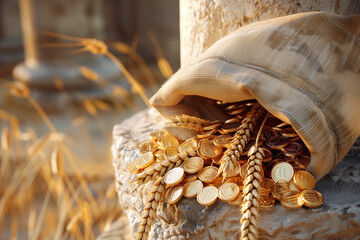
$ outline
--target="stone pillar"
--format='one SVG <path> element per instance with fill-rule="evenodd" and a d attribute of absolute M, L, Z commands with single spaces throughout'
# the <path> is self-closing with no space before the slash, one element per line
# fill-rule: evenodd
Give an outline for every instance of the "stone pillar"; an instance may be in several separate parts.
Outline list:
<path fill-rule="evenodd" d="M 187 65 L 220 38 L 236 30 L 240 27 L 258 21 L 298 13 L 302 12 L 317 11 L 322 11 L 344 15 L 360 13 L 360 2 L 357 0 L 320 0 L 316 1 L 310 0 L 300 0 L 296 1 L 288 0 L 279 1 L 257 0 L 180 0 L 180 34 L 181 56 L 181 66 Z"/>
<path fill-rule="evenodd" d="M 64 41 L 58 38 L 50 37 L 43 34 L 42 31 L 48 31 L 72 35 L 78 37 L 104 38 L 105 34 L 104 11 L 104 7 L 100 2 L 76 1 L 75 2 L 67 0 L 63 1 L 29 0 L 19 0 L 20 10 L 25 56 L 24 62 L 16 66 L 13 71 L 14 79 L 25 83 L 34 89 L 56 90 L 54 80 L 60 77 L 66 89 L 75 89 L 94 88 L 98 87 L 90 81 L 82 77 L 79 71 L 79 67 L 83 65 L 88 67 L 98 72 L 103 78 L 108 80 L 119 76 L 120 72 L 113 63 L 104 56 L 94 56 L 89 53 L 73 54 L 69 48 L 51 48 L 43 46 L 47 43 L 63 43 Z M 42 92 L 46 95 L 46 90 Z"/>

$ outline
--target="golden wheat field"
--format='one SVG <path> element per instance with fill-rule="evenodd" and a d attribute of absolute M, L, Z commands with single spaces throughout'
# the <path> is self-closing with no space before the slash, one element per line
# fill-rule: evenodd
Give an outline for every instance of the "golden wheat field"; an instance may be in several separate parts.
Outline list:
<path fill-rule="evenodd" d="M 68 91 L 59 77 L 53 80 L 61 99 L 66 99 L 59 108 L 44 106 L 34 95 L 31 88 L 22 83 L 6 79 L 0 79 L 0 129 L 1 133 L 0 156 L 0 239 L 93 239 L 106 230 L 123 214 L 117 198 L 110 148 L 112 127 L 123 119 L 148 106 L 148 99 L 158 88 L 160 83 L 173 73 L 154 35 L 150 33 L 149 37 L 154 45 L 158 65 L 149 67 L 133 46 L 120 42 L 114 42 L 107 44 L 99 40 L 74 37 L 46 31 L 42 34 L 64 42 L 49 43 L 44 47 L 73 49 L 78 54 L 85 52 L 97 55 L 106 55 L 124 74 L 124 81 L 128 81 L 132 87 L 128 89 L 122 87 L 115 82 L 106 81 L 95 71 L 82 65 L 78 69 L 84 77 L 98 85 L 106 94 L 99 97 L 86 97 L 80 92 Z M 114 53 L 127 56 L 127 62 L 120 61 Z M 132 70 L 126 67 L 131 61 Z"/>

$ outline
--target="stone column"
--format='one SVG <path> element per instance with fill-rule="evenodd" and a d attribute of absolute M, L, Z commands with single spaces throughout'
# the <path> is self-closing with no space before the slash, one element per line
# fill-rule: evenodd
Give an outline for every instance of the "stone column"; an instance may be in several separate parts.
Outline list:
<path fill-rule="evenodd" d="M 29 0 L 19 0 L 20 10 L 25 56 L 24 62 L 16 66 L 13 71 L 14 80 L 25 82 L 30 87 L 34 89 L 46 89 L 47 91 L 56 89 L 54 82 L 55 79 L 61 79 L 66 89 L 81 89 L 98 88 L 95 84 L 88 80 L 82 77 L 79 71 L 79 67 L 83 65 L 97 71 L 101 77 L 108 80 L 119 76 L 120 72 L 113 63 L 104 56 L 95 56 L 88 53 L 76 54 L 72 54 L 70 48 L 53 48 L 45 47 L 44 44 L 49 43 L 61 43 L 65 42 L 59 38 L 49 37 L 43 34 L 42 31 L 48 31 L 71 35 L 79 37 L 103 38 L 105 35 L 104 28 L 104 6 L 99 2 L 77 1 L 73 2 L 68 0 L 63 1 Z M 46 90 L 42 92 L 46 95 Z"/>
<path fill-rule="evenodd" d="M 258 21 L 298 13 L 302 12 L 317 11 L 321 11 L 345 15 L 356 13 L 360 13 L 360 2 L 356 0 L 320 0 L 316 1 L 310 0 L 300 0 L 296 1 L 288 0 L 279 1 L 257 0 L 180 0 L 180 33 L 181 55 L 181 66 L 187 65 L 220 38 L 236 30 L 240 27 Z"/>

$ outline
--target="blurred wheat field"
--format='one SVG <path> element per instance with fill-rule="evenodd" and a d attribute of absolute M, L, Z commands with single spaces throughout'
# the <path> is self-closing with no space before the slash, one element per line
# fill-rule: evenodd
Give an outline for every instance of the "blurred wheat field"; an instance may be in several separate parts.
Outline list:
<path fill-rule="evenodd" d="M 157 68 L 155 72 L 136 52 L 136 44 L 128 45 L 121 42 L 115 42 L 108 45 L 96 39 L 85 39 L 53 33 L 43 33 L 64 40 L 61 45 L 48 43 L 46 47 L 77 47 L 74 51 L 106 55 L 120 68 L 126 80 L 131 84 L 132 89 L 126 89 L 115 83 L 106 81 L 93 70 L 83 65 L 78 69 L 84 78 L 97 84 L 98 88 L 103 89 L 106 95 L 99 98 L 83 97 L 81 92 L 67 91 L 60 77 L 53 80 L 58 92 L 66 100 L 60 108 L 44 108 L 38 100 L 33 97 L 32 90 L 22 83 L 1 79 L 0 86 L 0 239 L 95 239 L 99 234 L 108 230 L 113 222 L 124 214 L 118 202 L 115 185 L 110 148 L 112 127 L 123 119 L 148 106 L 148 97 L 157 90 L 161 82 L 170 76 L 173 72 L 153 34 L 148 34 L 155 47 L 155 55 L 157 59 Z M 117 52 L 127 56 L 135 67 L 135 72 L 127 69 L 125 64 L 118 59 L 112 52 Z M 140 81 L 134 76 L 139 76 Z"/>

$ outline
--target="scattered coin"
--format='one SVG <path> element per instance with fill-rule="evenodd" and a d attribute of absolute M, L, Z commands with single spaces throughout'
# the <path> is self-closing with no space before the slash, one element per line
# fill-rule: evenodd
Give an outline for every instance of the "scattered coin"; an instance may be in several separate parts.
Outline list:
<path fill-rule="evenodd" d="M 214 130 L 203 131 L 202 133 L 198 134 L 197 133 L 197 138 L 206 138 L 211 136 L 215 134 L 217 131 L 216 129 L 212 129 Z"/>
<path fill-rule="evenodd" d="M 299 193 L 294 191 L 288 191 L 282 195 L 281 200 L 280 199 L 282 206 L 283 206 L 288 209 L 294 210 L 295 209 L 301 208 L 304 203 L 304 201 L 299 197 Z"/>
<path fill-rule="evenodd" d="M 270 138 L 266 141 L 267 146 L 272 149 L 278 149 L 278 150 L 283 148 L 286 147 L 289 142 L 289 139 L 287 137 L 281 136 L 274 136 Z"/>
<path fill-rule="evenodd" d="M 228 178 L 230 179 L 226 180 L 226 183 L 234 183 L 239 186 L 239 187 L 243 185 L 243 183 L 244 179 L 241 177 L 231 177 L 233 178 Z M 240 189 L 241 191 L 241 188 Z"/>
<path fill-rule="evenodd" d="M 275 200 L 272 194 L 261 194 L 260 197 L 259 201 L 260 209 L 263 210 L 270 210 L 273 206 L 274 208 L 275 202 Z"/>
<path fill-rule="evenodd" d="M 222 147 L 218 147 L 214 145 L 213 141 L 209 140 L 205 140 L 201 145 L 198 150 L 199 155 L 204 157 L 205 158 L 215 158 L 221 154 L 222 152 Z"/>
<path fill-rule="evenodd" d="M 272 137 L 279 135 L 277 133 L 272 127 L 268 126 L 264 126 L 262 132 L 261 131 L 261 136 L 265 141 L 266 139 L 266 141 Z"/>
<path fill-rule="evenodd" d="M 225 134 L 226 135 L 219 135 L 214 138 L 213 142 L 215 146 L 220 147 L 228 147 L 232 139 L 229 135 Z"/>
<path fill-rule="evenodd" d="M 228 182 L 221 185 L 218 190 L 218 198 L 224 201 L 232 201 L 236 199 L 240 191 L 240 189 L 238 185 L 237 184 Z"/>
<path fill-rule="evenodd" d="M 273 196 L 276 200 L 280 200 L 282 195 L 287 192 L 290 191 L 288 184 L 286 181 L 279 181 L 274 184 L 271 190 L 271 192 Z"/>
<path fill-rule="evenodd" d="M 291 164 L 284 162 L 280 162 L 273 167 L 271 172 L 271 176 L 275 183 L 282 180 L 288 182 L 292 179 L 294 172 L 294 170 Z"/>
<path fill-rule="evenodd" d="M 177 162 L 179 159 L 178 154 L 179 152 L 177 147 L 175 146 L 171 146 L 166 149 L 164 153 L 165 159 L 171 162 Z"/>
<path fill-rule="evenodd" d="M 185 176 L 183 180 L 183 182 L 189 182 L 197 180 L 197 174 L 189 174 L 185 175 Z"/>
<path fill-rule="evenodd" d="M 267 148 L 262 148 L 264 153 L 263 159 L 262 161 L 263 163 L 267 163 L 271 161 L 273 159 L 273 155 L 270 150 L 266 149 Z"/>
<path fill-rule="evenodd" d="M 158 140 L 158 143 L 161 149 L 165 150 L 169 147 L 177 147 L 179 144 L 178 140 L 174 137 L 170 135 L 166 135 L 162 137 Z"/>
<path fill-rule="evenodd" d="M 302 169 L 306 169 L 307 165 L 310 163 L 311 159 L 310 157 L 305 155 L 302 155 L 295 158 L 295 164 L 302 168 Z"/>
<path fill-rule="evenodd" d="M 293 158 L 302 154 L 303 150 L 301 149 L 303 149 L 301 144 L 294 142 L 289 142 L 287 146 L 281 150 L 284 152 L 285 156 L 288 156 Z"/>
<path fill-rule="evenodd" d="M 304 190 L 300 193 L 300 197 L 304 203 L 305 206 L 311 208 L 316 208 L 322 206 L 324 202 L 324 198 L 322 194 L 314 190 Z"/>
<path fill-rule="evenodd" d="M 195 198 L 198 193 L 200 192 L 203 187 L 203 183 L 199 180 L 195 180 L 195 181 L 188 182 L 185 184 L 184 185 L 184 196 L 188 198 Z"/>
<path fill-rule="evenodd" d="M 164 182 L 169 186 L 173 186 L 179 183 L 183 180 L 185 175 L 184 173 L 184 169 L 179 167 L 177 167 L 170 170 L 170 171 L 165 174 L 164 178 Z"/>
<path fill-rule="evenodd" d="M 200 192 L 197 195 L 197 201 L 202 205 L 207 206 L 211 205 L 216 202 L 216 201 L 218 197 L 218 190 L 216 187 L 212 186 L 209 186 L 202 188 Z"/>
<path fill-rule="evenodd" d="M 166 202 L 169 204 L 174 204 L 180 200 L 184 193 L 184 187 L 182 186 L 173 186 L 169 188 L 166 193 Z"/>
<path fill-rule="evenodd" d="M 290 127 L 283 128 L 279 131 L 282 136 L 293 138 L 293 137 L 297 137 L 298 135 L 294 129 L 290 126 Z"/>
<path fill-rule="evenodd" d="M 178 149 L 180 152 L 184 152 L 189 153 L 193 151 L 196 151 L 198 147 L 197 148 L 197 143 L 196 139 L 192 138 L 190 139 L 189 139 L 179 145 Z"/>
<path fill-rule="evenodd" d="M 203 168 L 204 164 L 204 162 L 202 158 L 200 157 L 192 157 L 184 160 L 183 164 L 183 168 L 187 173 L 192 174 L 197 172 Z"/>
<path fill-rule="evenodd" d="M 233 117 L 235 118 L 231 118 L 225 121 L 224 124 L 227 125 L 225 124 L 237 123 L 237 124 L 241 123 L 241 118 L 237 117 Z"/>
<path fill-rule="evenodd" d="M 141 153 L 154 152 L 156 149 L 157 151 L 157 145 L 155 141 L 146 141 L 142 143 L 141 143 L 139 147 Z"/>
<path fill-rule="evenodd" d="M 203 130 L 206 131 L 217 129 L 220 125 L 221 127 L 221 122 L 217 121 L 213 121 L 215 122 L 211 122 L 210 124 L 203 127 Z"/>
<path fill-rule="evenodd" d="M 231 123 L 223 124 L 221 129 L 221 133 L 224 134 L 235 132 L 236 132 L 241 124 L 241 122 L 229 122 Z"/>
<path fill-rule="evenodd" d="M 154 161 L 154 157 L 152 152 L 148 152 L 148 153 L 143 154 L 136 160 L 136 164 L 135 164 L 138 169 L 143 169 L 147 167 Z"/>
<path fill-rule="evenodd" d="M 289 187 L 291 191 L 292 191 L 300 193 L 301 191 L 294 183 L 293 178 L 289 183 Z"/>
<path fill-rule="evenodd" d="M 151 138 L 155 141 L 166 135 L 166 132 L 162 130 L 163 131 L 158 131 L 150 133 Z"/>
<path fill-rule="evenodd" d="M 298 172 L 294 174 L 293 181 L 296 186 L 301 190 L 309 189 L 313 189 L 315 187 L 316 183 L 316 182 L 313 176 L 309 173 L 305 171 L 298 171 Z"/>
<path fill-rule="evenodd" d="M 201 181 L 205 183 L 209 183 L 213 181 L 215 178 L 217 174 L 218 170 L 218 168 L 213 166 L 208 166 L 206 167 L 205 167 L 198 172 L 198 177 Z"/>
<path fill-rule="evenodd" d="M 137 160 L 130 162 L 126 167 L 127 170 L 131 173 L 135 174 L 139 173 L 139 168 L 137 166 Z"/>
<path fill-rule="evenodd" d="M 273 180 L 269 178 L 262 178 L 261 182 L 260 183 L 260 194 L 269 194 L 274 184 L 275 184 Z"/>
<path fill-rule="evenodd" d="M 243 198 L 241 194 L 239 194 L 237 198 L 235 200 L 227 202 L 230 204 L 236 206 L 241 206 L 243 202 Z"/>

